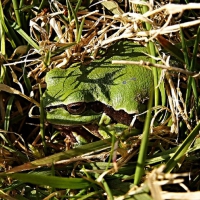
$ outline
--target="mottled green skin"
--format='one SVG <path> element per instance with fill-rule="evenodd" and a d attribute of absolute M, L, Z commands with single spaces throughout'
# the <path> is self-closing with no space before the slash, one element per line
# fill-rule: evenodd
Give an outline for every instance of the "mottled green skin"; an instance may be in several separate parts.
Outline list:
<path fill-rule="evenodd" d="M 147 61 L 147 56 L 142 53 L 146 51 L 146 48 L 140 45 L 133 43 L 130 40 L 125 42 L 120 42 L 110 47 L 100 60 L 96 60 L 88 65 L 78 64 L 73 65 L 67 69 L 54 69 L 47 73 L 46 77 L 47 89 L 44 94 L 44 107 L 57 106 L 62 104 L 66 105 L 78 102 L 91 102 L 98 101 L 110 106 L 117 110 L 123 110 L 130 114 L 141 113 L 145 108 L 144 100 L 148 99 L 150 92 L 153 88 L 153 82 L 152 71 L 141 66 L 129 65 L 112 65 L 111 60 L 143 60 Z M 72 115 L 62 108 L 55 108 L 46 113 L 46 120 L 53 124 L 68 125 L 85 124 L 100 120 L 101 113 L 96 113 L 90 109 L 79 115 Z"/>

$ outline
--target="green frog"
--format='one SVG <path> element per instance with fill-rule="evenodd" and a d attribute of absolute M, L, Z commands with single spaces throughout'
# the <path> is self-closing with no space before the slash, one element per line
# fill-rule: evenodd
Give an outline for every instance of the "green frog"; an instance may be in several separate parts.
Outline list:
<path fill-rule="evenodd" d="M 111 64 L 112 60 L 130 60 L 138 61 L 143 60 L 148 61 L 149 57 L 143 53 L 146 52 L 146 47 L 131 41 L 120 41 L 108 48 L 101 59 L 97 59 L 86 65 L 83 63 L 78 63 L 72 64 L 68 69 L 60 69 L 56 68 L 48 72 L 46 76 L 47 89 L 44 94 L 44 106 L 46 114 L 46 120 L 51 124 L 63 126 L 77 126 L 91 124 L 98 124 L 102 119 L 102 115 L 109 116 L 111 122 L 129 125 L 131 122 L 134 116 L 146 110 L 147 102 L 150 96 L 150 92 L 153 88 L 153 78 L 151 70 L 141 66 L 133 65 Z"/>

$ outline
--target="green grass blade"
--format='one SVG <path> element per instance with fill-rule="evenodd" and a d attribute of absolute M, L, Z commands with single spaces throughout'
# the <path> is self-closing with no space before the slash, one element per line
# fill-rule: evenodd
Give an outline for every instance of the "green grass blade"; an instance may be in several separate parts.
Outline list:
<path fill-rule="evenodd" d="M 188 56 L 188 52 L 187 45 L 185 41 L 183 31 L 181 27 L 180 29 L 181 43 L 182 45 L 183 53 L 186 66 L 186 67 L 189 71 L 190 67 L 190 61 Z M 187 87 L 185 100 L 187 108 L 189 105 L 190 97 L 191 93 L 192 79 L 192 77 L 189 77 L 187 83 Z"/>
<path fill-rule="evenodd" d="M 1 54 L 6 55 L 6 51 L 5 48 L 6 50 L 5 45 L 5 28 L 7 27 L 4 27 L 4 22 L 3 18 L 4 20 L 4 15 L 2 5 L 0 0 L 0 39 L 1 45 L 0 43 L 1 47 L 0 48 Z"/>
<path fill-rule="evenodd" d="M 47 51 L 45 54 L 44 61 L 43 61 L 46 67 L 48 67 L 50 65 L 51 57 L 51 51 Z"/>
<path fill-rule="evenodd" d="M 191 61 L 191 65 L 189 70 L 193 71 L 198 69 L 196 69 L 197 61 L 197 54 L 199 45 L 200 35 L 200 27 L 199 25 L 197 32 L 197 34 L 194 45 L 193 54 Z"/>
<path fill-rule="evenodd" d="M 184 58 L 184 62 L 186 65 L 186 67 L 189 71 L 190 69 L 189 70 L 190 65 L 190 61 L 188 55 L 188 49 L 187 45 L 185 41 L 184 34 L 182 28 L 180 28 L 180 32 L 181 40 L 182 48 L 183 52 L 182 50 Z"/>
<path fill-rule="evenodd" d="M 22 40 L 20 40 L 20 37 L 19 37 L 11 26 L 10 23 L 7 19 L 6 17 L 5 19 L 5 23 L 8 29 L 8 33 L 5 34 L 7 34 L 13 48 L 14 49 L 18 46 L 22 45 Z"/>
<path fill-rule="evenodd" d="M 28 36 L 26 32 L 25 32 L 15 23 L 13 23 L 12 28 L 13 28 L 27 41 L 29 45 L 30 45 L 36 49 L 38 50 L 41 48 L 31 39 L 32 38 Z"/>
<path fill-rule="evenodd" d="M 76 14 L 77 11 L 78 12 L 80 6 L 82 2 L 82 0 L 78 0 L 78 1 L 74 10 Z"/>
<path fill-rule="evenodd" d="M 187 137 L 178 148 L 174 154 L 171 158 L 166 164 L 165 172 L 169 172 L 173 170 L 176 165 L 179 161 L 185 154 L 188 150 L 188 149 L 194 140 L 196 136 L 199 132 L 200 128 L 200 122 L 199 122 L 189 135 Z"/>
<path fill-rule="evenodd" d="M 51 57 L 55 56 L 59 54 L 64 53 L 62 52 L 76 44 L 76 42 L 71 42 L 73 43 L 69 43 L 61 47 L 60 47 L 54 51 L 52 52 L 51 53 Z"/>
<path fill-rule="evenodd" d="M 200 34 L 200 27 L 199 25 L 197 32 L 196 40 L 195 41 L 194 46 L 193 53 L 190 65 L 190 71 L 198 70 L 196 66 L 197 66 L 197 56 L 199 44 Z M 194 78 L 193 77 L 189 77 L 189 79 L 192 79 L 192 86 L 193 92 L 195 99 L 196 104 L 194 105 L 197 106 L 198 104 L 198 100 L 199 94 L 198 94 L 196 82 Z"/>
<path fill-rule="evenodd" d="M 17 0 L 12 0 L 14 10 L 16 18 L 16 21 L 19 27 L 21 27 L 22 23 L 21 25 L 20 13 L 18 5 L 19 5 L 19 4 Z"/>
<path fill-rule="evenodd" d="M 158 84 L 158 72 L 157 68 L 153 68 L 152 71 L 154 79 L 154 87 L 155 89 L 152 90 L 150 96 L 148 103 L 148 110 L 146 115 L 144 127 L 143 129 L 142 140 L 138 157 L 137 164 L 135 172 L 134 180 L 134 184 L 137 185 L 139 184 L 142 176 L 144 172 L 145 161 L 146 159 L 147 149 L 149 137 L 149 130 L 151 119 L 151 109 L 153 105 L 153 98 L 154 100 L 154 106 L 160 105 L 159 104 L 159 98 L 160 100 L 159 93 L 159 88 L 155 88 Z M 148 45 L 148 49 L 151 56 L 155 57 L 156 53 L 155 52 L 155 48 L 153 42 L 149 41 Z M 146 6 L 142 6 L 142 13 L 144 13 L 148 11 L 148 7 Z M 145 23 L 146 29 L 146 30 L 150 30 L 151 29 L 151 25 L 149 23 Z M 151 62 L 153 63 L 157 62 L 153 59 L 151 59 Z"/>
<path fill-rule="evenodd" d="M 9 100 L 7 105 L 5 118 L 4 125 L 4 130 L 8 131 L 10 122 L 10 116 L 12 105 L 15 97 L 16 96 L 12 95 Z"/>
<path fill-rule="evenodd" d="M 68 2 L 70 10 L 71 11 L 75 21 L 76 29 L 76 39 L 77 43 L 78 41 L 77 38 L 78 40 L 79 26 L 78 19 L 76 13 L 71 4 L 69 0 Z"/>
<path fill-rule="evenodd" d="M 56 153 L 50 156 L 42 158 L 42 159 L 35 160 L 31 162 L 12 168 L 9 172 L 18 172 L 33 169 L 37 168 L 39 166 L 53 165 L 51 164 L 53 163 L 61 160 L 73 158 L 76 156 L 79 156 L 84 154 L 89 153 L 93 151 L 97 151 L 103 149 L 109 148 L 111 144 L 111 139 L 104 139 L 106 140 L 102 140 L 84 145 L 76 147 L 75 149 L 72 149 L 64 152 Z"/>
<path fill-rule="evenodd" d="M 77 43 L 79 43 L 81 39 L 82 32 L 85 20 L 85 18 L 83 18 L 80 26 L 77 39 Z"/>
<path fill-rule="evenodd" d="M 41 92 L 41 87 L 39 84 L 40 99 L 40 134 L 41 136 L 44 149 L 45 154 L 47 152 L 45 138 L 44 122 L 44 117 L 45 119 L 44 114 L 43 101 L 42 90 Z"/>
<path fill-rule="evenodd" d="M 27 75 L 26 69 L 23 69 L 24 72 L 23 77 L 24 82 L 29 93 L 32 91 L 32 88 L 30 79 Z"/>
<path fill-rule="evenodd" d="M 45 0 L 42 0 L 39 6 L 39 10 L 40 10 L 44 7 L 45 3 Z"/>
<path fill-rule="evenodd" d="M 144 172 L 144 169 L 146 157 L 148 144 L 149 136 L 149 131 L 151 119 L 151 114 L 153 102 L 153 89 L 151 92 L 151 95 L 149 99 L 148 106 L 148 110 L 146 115 L 144 127 L 142 137 L 139 153 L 138 157 L 137 164 L 135 172 L 134 180 L 134 184 L 137 185 L 140 183 L 140 180 Z"/>
<path fill-rule="evenodd" d="M 92 199 L 92 195 L 93 196 L 101 195 L 102 193 L 103 192 L 99 190 L 97 191 L 88 193 L 88 194 L 83 196 L 81 193 L 82 191 L 82 193 L 86 193 L 85 190 L 82 190 L 79 194 L 74 196 L 75 197 L 70 200 L 77 200 L 75 199 L 83 200 Z M 101 197 L 102 198 L 98 197 L 99 200 L 103 199 L 102 200 L 105 198 Z"/>
<path fill-rule="evenodd" d="M 107 182 L 103 179 L 102 181 L 101 181 L 107 194 L 108 198 L 108 199 L 113 200 L 114 200 L 114 198 L 110 189 Z"/>
<path fill-rule="evenodd" d="M 8 176 L 19 180 L 24 182 L 29 183 L 40 185 L 49 186 L 54 188 L 67 189 L 80 189 L 89 187 L 91 184 L 90 182 L 82 178 L 66 178 L 53 176 L 49 176 L 38 174 L 29 174 L 16 173 L 12 174 L 7 174 Z"/>
<path fill-rule="evenodd" d="M 159 79 L 158 76 L 158 69 L 154 67 L 152 69 L 154 80 L 154 89 L 155 87 L 154 92 L 154 106 L 158 106 L 159 104 L 160 99 L 159 92 L 159 88 L 157 87 L 156 89 L 156 87 L 158 84 Z M 150 55 L 154 57 L 156 56 L 154 44 L 153 42 L 149 41 L 148 45 L 149 49 L 149 51 Z M 156 63 L 156 62 L 152 57 L 151 61 L 152 63 Z"/>
<path fill-rule="evenodd" d="M 103 140 L 95 142 L 80 146 L 75 149 L 68 150 L 67 152 L 63 152 L 55 154 L 39 160 L 36 160 L 30 163 L 34 164 L 32 165 L 41 165 L 52 164 L 50 163 L 55 162 L 64 159 L 68 159 L 77 156 L 79 156 L 86 153 L 98 150 L 103 148 L 107 148 L 110 147 L 110 139 L 105 139 L 107 140 Z"/>
<path fill-rule="evenodd" d="M 151 41 L 148 42 L 148 47 L 150 55 L 153 57 L 156 57 L 155 47 L 153 42 Z M 160 100 L 159 93 L 159 88 L 155 88 L 154 98 L 154 106 L 158 106 L 159 104 L 159 98 Z M 155 68 L 152 68 L 154 79 L 154 87 L 156 87 L 158 84 L 158 79 L 159 81 L 158 74 L 158 69 L 154 67 Z M 142 14 L 146 13 L 149 10 L 147 6 L 142 6 Z M 150 24 L 146 22 L 145 21 L 145 26 L 147 31 L 151 30 L 151 24 Z M 152 58 L 151 61 L 152 63 L 156 63 L 156 61 Z"/>
<path fill-rule="evenodd" d="M 188 51 L 184 36 L 182 28 L 180 28 L 180 33 L 182 46 L 184 58 L 186 64 L 186 68 L 190 71 L 193 71 L 193 69 L 196 64 L 197 47 L 198 42 L 195 42 L 199 40 L 199 34 L 197 34 L 197 37 L 195 41 L 194 50 L 191 62 L 190 61 L 188 55 Z M 197 87 L 195 81 L 196 80 L 192 77 L 188 77 L 187 86 L 186 94 L 186 98 L 185 103 L 186 101 L 186 108 L 187 106 L 188 108 L 191 97 L 191 88 L 192 88 L 195 99 L 195 107 L 197 107 L 198 101 L 198 96 Z M 200 29 L 198 29 L 198 33 L 199 31 Z"/>

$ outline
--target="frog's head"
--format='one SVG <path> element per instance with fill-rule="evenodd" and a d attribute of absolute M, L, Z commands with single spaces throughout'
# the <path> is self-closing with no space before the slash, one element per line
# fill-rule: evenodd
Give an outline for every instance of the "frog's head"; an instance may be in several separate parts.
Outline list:
<path fill-rule="evenodd" d="M 48 105 L 45 109 L 46 114 L 46 118 L 49 123 L 58 125 L 67 126 L 73 126 L 87 124 L 99 121 L 101 117 L 102 113 L 99 108 L 98 102 L 89 103 L 85 102 L 76 102 L 65 105 L 66 104 L 61 104 L 49 106 Z M 97 107 L 97 108 L 94 107 L 98 106 Z"/>
<path fill-rule="evenodd" d="M 47 85 L 47 89 L 44 94 L 44 105 L 46 116 L 47 121 L 52 124 L 66 126 L 73 126 L 87 124 L 99 121 L 101 117 L 102 113 L 102 106 L 99 102 L 95 102 L 93 97 L 85 88 L 84 90 L 77 87 L 74 88 L 73 84 L 69 84 L 67 88 L 63 87 L 63 81 L 60 80 L 56 86 L 52 82 L 52 78 L 55 82 L 57 74 L 64 71 L 64 70 L 55 69 L 57 70 L 53 70 L 47 74 L 46 79 Z"/>

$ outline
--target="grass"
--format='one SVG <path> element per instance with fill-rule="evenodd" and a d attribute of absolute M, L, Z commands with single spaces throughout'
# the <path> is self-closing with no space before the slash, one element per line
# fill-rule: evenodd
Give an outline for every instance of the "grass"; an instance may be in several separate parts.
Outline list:
<path fill-rule="evenodd" d="M 199 132 L 199 51 L 200 22 L 199 17 L 200 3 L 170 4 L 160 4 L 151 5 L 146 2 L 142 5 L 136 5 L 130 1 L 126 4 L 113 1 L 98 3 L 98 1 L 55 1 L 50 4 L 46 1 L 0 1 L 0 63 L 1 67 L 0 100 L 1 124 L 0 135 L 0 174 L 1 180 L 0 199 L 148 199 L 199 199 L 199 151 L 200 145 L 198 136 Z M 70 138 L 64 133 L 57 130 L 50 124 L 46 124 L 42 94 L 46 89 L 45 77 L 47 72 L 56 67 L 61 68 L 67 68 L 73 62 L 85 61 L 89 57 L 95 58 L 100 49 L 106 49 L 116 41 L 125 39 L 136 42 L 146 46 L 152 58 L 151 62 L 139 61 L 131 62 L 152 69 L 154 78 L 154 90 L 150 99 L 144 125 L 139 131 L 130 137 L 123 135 L 123 140 L 112 138 L 101 140 L 97 138 L 92 142 L 71 148 Z M 80 132 L 76 128 L 67 131 Z M 91 135 L 88 131 L 85 135 Z M 123 61 L 112 61 L 118 63 Z M 125 130 L 125 134 L 130 130 Z"/>

